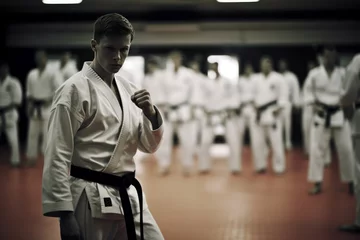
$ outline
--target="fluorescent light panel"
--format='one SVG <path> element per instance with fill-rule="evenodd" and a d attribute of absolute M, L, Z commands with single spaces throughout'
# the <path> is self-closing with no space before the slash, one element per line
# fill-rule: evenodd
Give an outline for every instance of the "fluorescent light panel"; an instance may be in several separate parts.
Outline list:
<path fill-rule="evenodd" d="M 81 0 L 43 0 L 41 1 L 45 4 L 79 4 L 83 1 Z"/>
<path fill-rule="evenodd" d="M 247 3 L 254 2 L 258 2 L 261 0 L 217 0 L 217 2 L 222 3 Z"/>

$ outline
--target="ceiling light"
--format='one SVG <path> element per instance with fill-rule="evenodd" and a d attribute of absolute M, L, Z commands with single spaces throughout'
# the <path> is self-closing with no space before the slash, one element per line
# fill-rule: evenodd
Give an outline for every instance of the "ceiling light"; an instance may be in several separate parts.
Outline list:
<path fill-rule="evenodd" d="M 254 2 L 258 2 L 261 0 L 217 0 L 217 2 L 222 3 L 247 3 Z"/>
<path fill-rule="evenodd" d="M 81 0 L 43 0 L 41 1 L 45 4 L 79 4 L 83 1 Z"/>

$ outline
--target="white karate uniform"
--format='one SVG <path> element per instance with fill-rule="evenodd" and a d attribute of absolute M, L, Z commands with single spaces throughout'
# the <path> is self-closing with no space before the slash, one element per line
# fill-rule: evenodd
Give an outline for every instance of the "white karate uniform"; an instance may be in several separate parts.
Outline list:
<path fill-rule="evenodd" d="M 226 114 L 225 110 L 226 110 L 227 99 L 226 92 L 227 94 L 226 87 L 230 84 L 227 79 L 221 77 L 214 79 L 209 79 L 204 90 L 204 95 L 207 95 L 205 106 L 204 104 L 206 115 L 202 122 L 202 132 L 200 141 L 199 164 L 199 171 L 209 171 L 211 168 L 211 163 L 210 148 L 214 141 L 215 134 L 214 133 L 214 127 L 225 122 Z M 229 137 L 228 136 L 227 132 L 225 137 Z M 236 131 L 237 127 L 233 130 Z"/>
<path fill-rule="evenodd" d="M 241 163 L 242 153 L 244 137 L 246 129 L 248 129 L 250 134 L 251 146 L 253 156 L 257 155 L 257 151 L 256 128 L 256 113 L 254 105 L 255 96 L 256 92 L 255 85 L 255 78 L 254 80 L 255 74 L 248 77 L 244 76 L 240 78 L 239 83 L 239 93 L 241 105 L 241 113 L 239 117 L 239 126 L 240 148 L 239 146 L 240 152 L 240 165 Z M 259 170 L 263 167 L 261 163 L 257 162 L 260 158 L 253 157 L 254 165 L 255 170 Z"/>
<path fill-rule="evenodd" d="M 76 66 L 73 62 L 68 61 L 63 67 L 59 69 L 61 76 L 62 74 L 63 81 L 65 81 L 70 78 L 70 77 L 78 72 L 78 70 Z"/>
<path fill-rule="evenodd" d="M 180 144 L 179 159 L 181 160 L 184 171 L 188 172 L 193 166 L 193 159 L 196 152 L 197 128 L 197 123 L 193 115 L 192 106 L 194 105 L 193 101 L 194 87 L 194 71 L 191 70 L 185 67 L 180 67 L 176 73 L 172 68 L 166 69 L 164 74 L 164 86 L 168 109 L 169 109 L 167 123 L 163 141 L 157 153 L 157 155 L 159 162 L 159 167 L 162 169 L 168 169 L 171 163 L 171 155 L 173 147 L 173 138 L 174 132 L 177 132 Z M 170 110 L 171 106 L 177 106 L 177 109 Z"/>
<path fill-rule="evenodd" d="M 355 102 L 360 103 L 360 54 L 357 54 L 350 63 L 347 68 L 345 80 L 343 85 L 344 87 L 344 93 L 341 100 L 342 104 L 349 106 L 354 104 Z M 356 215 L 355 224 L 360 225 L 360 111 L 359 107 L 356 107 L 354 116 L 352 120 L 353 132 L 353 137 L 355 156 L 354 178 L 355 186 L 356 208 Z"/>
<path fill-rule="evenodd" d="M 143 115 L 141 110 L 131 101 L 131 97 L 138 89 L 126 80 L 119 77 L 114 77 L 121 100 L 121 106 L 113 91 L 95 72 L 90 66 L 90 62 L 85 62 L 82 70 L 66 81 L 55 93 L 50 116 L 43 174 L 42 200 L 43 206 L 43 215 L 57 217 L 56 211 L 75 211 L 75 216 L 86 239 L 96 240 L 109 239 L 126 239 L 126 233 L 122 206 L 118 190 L 115 188 L 71 177 L 68 173 L 71 164 L 81 167 L 118 176 L 122 176 L 126 172 L 133 172 L 136 168 L 133 157 L 138 149 L 146 153 L 152 153 L 157 150 L 163 134 L 162 117 L 157 110 L 157 117 L 160 125 L 159 129 L 153 129 L 150 121 Z M 144 227 L 145 239 L 154 240 L 162 240 L 163 237 L 149 210 L 144 195 Z M 139 236 L 139 205 L 138 196 L 135 188 L 131 185 L 128 191 L 137 230 Z M 110 198 L 111 206 L 103 204 L 106 198 Z"/>
<path fill-rule="evenodd" d="M 256 137 L 257 151 L 254 157 L 259 159 L 254 161 L 258 164 L 258 169 L 265 169 L 267 165 L 267 150 L 266 139 L 269 139 L 271 145 L 273 156 L 272 166 L 275 173 L 283 173 L 286 167 L 284 147 L 282 133 L 282 129 L 281 112 L 275 116 L 274 113 L 277 109 L 283 109 L 288 101 L 287 87 L 284 83 L 284 79 L 282 75 L 276 72 L 271 72 L 267 77 L 261 73 L 255 75 L 255 105 L 257 109 L 260 107 L 275 101 L 276 103 L 265 110 L 259 116 L 256 127 Z"/>
<path fill-rule="evenodd" d="M 310 158 L 308 176 L 308 180 L 311 182 L 322 182 L 323 178 L 324 166 L 329 145 L 329 141 L 333 136 L 336 146 L 339 160 L 341 180 L 344 182 L 352 182 L 354 178 L 353 172 L 354 154 L 352 147 L 351 132 L 349 122 L 344 116 L 342 109 L 340 109 L 330 117 L 330 128 L 325 128 L 325 119 L 320 117 L 318 113 L 314 113 L 313 122 L 311 126 L 310 141 L 311 145 L 310 150 Z M 329 76 L 323 65 L 310 71 L 304 87 L 306 88 L 304 99 L 304 104 L 315 104 L 316 100 L 321 103 L 333 106 L 339 105 L 341 96 L 343 91 L 342 87 L 342 83 L 344 80 L 344 69 L 336 67 L 329 78 Z"/>
<path fill-rule="evenodd" d="M 288 101 L 284 108 L 282 112 L 282 121 L 283 127 L 285 131 L 285 145 L 287 149 L 291 149 L 292 147 L 292 107 L 294 106 L 298 107 L 300 104 L 300 90 L 299 83 L 298 79 L 295 74 L 289 71 L 287 71 L 283 73 L 282 74 L 287 84 L 288 90 Z"/>
<path fill-rule="evenodd" d="M 0 114 L 0 135 L 5 134 L 11 149 L 11 159 L 10 161 L 12 165 L 18 165 L 20 162 L 19 142 L 18 131 L 18 120 L 19 116 L 16 107 L 12 107 L 6 110 L 5 109 L 11 106 L 16 105 L 21 105 L 22 101 L 22 91 L 21 86 L 19 80 L 9 75 L 0 83 L 0 112 L 3 108 L 4 113 Z"/>
<path fill-rule="evenodd" d="M 310 135 L 311 131 L 311 127 L 313 123 L 314 112 L 314 108 L 313 106 L 309 104 L 305 104 L 304 100 L 306 96 L 307 93 L 304 91 L 311 91 L 311 88 L 309 88 L 305 87 L 310 83 L 306 82 L 311 80 L 308 80 L 311 78 L 307 77 L 304 84 L 303 91 L 303 95 L 302 100 L 303 98 L 302 109 L 303 109 L 302 114 L 302 120 L 303 140 L 303 144 L 305 149 L 305 153 L 309 155 L 310 153 L 311 139 Z M 330 164 L 332 159 L 331 152 L 330 144 L 328 144 L 324 157 L 325 159 L 325 164 L 328 165 Z"/>
<path fill-rule="evenodd" d="M 40 73 L 38 69 L 31 70 L 27 76 L 27 80 L 26 87 L 27 85 L 26 94 L 27 100 L 29 99 L 42 100 L 47 101 L 47 104 L 41 106 L 41 117 L 36 113 L 38 113 L 35 109 L 32 115 L 29 115 L 29 124 L 27 140 L 27 146 L 26 157 L 30 162 L 34 162 L 38 158 L 39 142 L 39 137 L 42 136 L 42 145 L 41 150 L 43 154 L 44 153 L 46 141 L 46 134 L 48 125 L 48 121 L 50 114 L 51 102 L 53 97 L 56 90 L 62 83 L 62 78 L 59 72 L 55 72 L 48 66 Z M 28 114 L 31 114 L 31 110 L 29 110 L 33 105 L 28 102 Z"/>

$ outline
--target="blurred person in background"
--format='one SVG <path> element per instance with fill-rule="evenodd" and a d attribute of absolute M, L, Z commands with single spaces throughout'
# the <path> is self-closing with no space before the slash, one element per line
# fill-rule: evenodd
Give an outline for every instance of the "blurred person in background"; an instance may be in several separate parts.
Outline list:
<path fill-rule="evenodd" d="M 10 162 L 13 167 L 18 167 L 21 161 L 20 156 L 19 144 L 18 123 L 19 116 L 18 109 L 22 103 L 22 99 L 23 95 L 21 86 L 20 81 L 16 78 L 10 75 L 9 66 L 7 62 L 0 60 L 0 136 L 4 134 L 6 137 L 11 150 L 10 153 Z"/>

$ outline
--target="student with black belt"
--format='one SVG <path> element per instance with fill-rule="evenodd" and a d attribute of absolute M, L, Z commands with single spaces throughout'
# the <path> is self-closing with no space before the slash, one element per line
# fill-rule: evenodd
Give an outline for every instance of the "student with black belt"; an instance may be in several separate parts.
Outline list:
<path fill-rule="evenodd" d="M 0 135 L 5 134 L 11 149 L 11 153 L 10 162 L 13 167 L 18 167 L 21 161 L 20 158 L 19 146 L 18 125 L 18 119 L 19 117 L 17 108 L 21 106 L 22 100 L 22 91 L 21 86 L 19 80 L 10 75 L 9 71 L 9 67 L 7 63 L 1 60 L 0 65 Z"/>
<path fill-rule="evenodd" d="M 283 174 L 286 168 L 285 153 L 282 132 L 282 126 L 281 115 L 279 115 L 286 104 L 288 100 L 287 85 L 282 75 L 274 71 L 272 61 L 270 57 L 262 57 L 260 62 L 261 68 L 261 72 L 254 77 L 255 93 L 254 101 L 257 120 L 256 128 L 254 132 L 252 141 L 256 144 L 257 150 L 252 154 L 256 160 L 257 164 L 256 168 L 258 173 L 265 173 L 267 166 L 268 149 L 265 141 L 268 139 L 271 145 L 273 156 L 272 165 L 273 171 L 277 174 Z"/>
<path fill-rule="evenodd" d="M 164 240 L 162 234 L 147 206 L 141 186 L 135 177 L 135 167 L 134 156 L 138 150 L 148 153 L 153 153 L 157 150 L 163 135 L 163 121 L 158 109 L 153 105 L 148 91 L 139 89 L 133 84 L 119 76 L 114 76 L 121 68 L 129 52 L 134 33 L 131 23 L 121 15 L 115 13 L 103 15 L 94 23 L 94 35 L 91 41 L 91 47 L 94 54 L 93 62 L 85 62 L 81 71 L 71 77 L 56 91 L 51 109 L 48 132 L 48 138 L 44 162 L 42 196 L 43 212 L 45 216 L 60 218 L 60 232 L 63 240 L 72 239 L 101 240 L 109 239 L 148 240 Z"/>
<path fill-rule="evenodd" d="M 340 101 L 343 91 L 342 83 L 344 80 L 345 73 L 344 69 L 336 66 L 337 53 L 335 48 L 331 46 L 327 46 L 322 49 L 323 60 L 323 64 L 315 69 L 311 70 L 304 84 L 304 104 L 312 105 L 314 110 L 314 115 L 311 127 L 310 138 L 310 156 L 308 176 L 308 181 L 314 183 L 314 187 L 308 193 L 312 195 L 319 194 L 322 190 L 322 186 L 324 169 L 330 138 L 334 139 L 337 150 L 340 167 L 340 174 L 342 182 L 349 184 L 349 193 L 353 194 L 353 188 L 354 174 L 353 169 L 355 157 L 352 147 L 351 131 L 348 119 L 345 118 L 343 110 L 340 105 Z"/>

